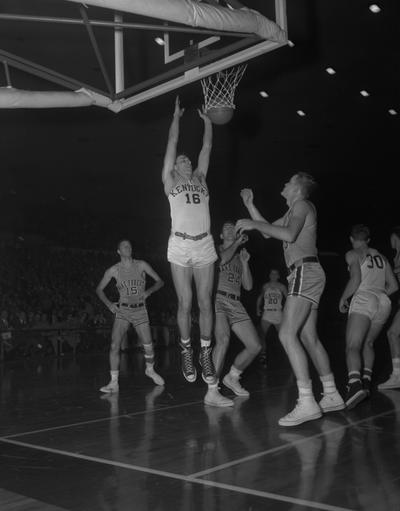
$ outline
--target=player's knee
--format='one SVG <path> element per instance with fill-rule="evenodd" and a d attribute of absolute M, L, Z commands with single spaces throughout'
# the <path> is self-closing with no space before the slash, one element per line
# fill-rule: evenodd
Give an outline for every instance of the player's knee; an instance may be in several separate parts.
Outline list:
<path fill-rule="evenodd" d="M 278 333 L 279 339 L 280 341 L 283 346 L 287 346 L 289 344 L 291 337 L 290 333 L 286 328 L 282 327 L 281 328 Z"/>
<path fill-rule="evenodd" d="M 305 346 L 314 346 L 316 345 L 318 340 L 316 336 L 315 335 L 311 335 L 307 333 L 302 332 L 300 336 L 300 338 L 302 342 Z"/>
<path fill-rule="evenodd" d="M 202 314 L 208 314 L 212 313 L 212 306 L 210 297 L 207 295 L 208 296 L 204 296 L 198 297 L 198 303 L 199 309 Z"/>
<path fill-rule="evenodd" d="M 252 356 L 256 356 L 260 353 L 262 348 L 260 343 L 253 343 L 255 344 L 251 344 L 248 348 L 248 350 Z"/>

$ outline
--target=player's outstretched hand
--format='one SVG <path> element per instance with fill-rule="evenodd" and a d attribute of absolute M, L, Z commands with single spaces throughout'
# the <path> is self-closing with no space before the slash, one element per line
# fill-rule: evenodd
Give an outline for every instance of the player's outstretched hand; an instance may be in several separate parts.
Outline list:
<path fill-rule="evenodd" d="M 253 203 L 254 195 L 252 190 L 248 188 L 246 188 L 241 190 L 240 194 L 242 198 L 243 202 L 246 207 L 248 207 Z"/>
<path fill-rule="evenodd" d="M 202 109 L 198 109 L 198 113 L 201 118 L 206 122 L 211 122 L 210 118 L 208 116 L 204 105 L 203 104 Z"/>
<path fill-rule="evenodd" d="M 185 109 L 180 107 L 180 101 L 179 96 L 176 96 L 175 105 L 174 116 L 182 117 L 183 114 Z"/>
<path fill-rule="evenodd" d="M 239 256 L 240 254 L 240 258 L 243 263 L 247 263 L 249 261 L 250 257 L 250 255 L 248 251 L 244 248 L 243 247 L 240 251 Z"/>
<path fill-rule="evenodd" d="M 239 245 L 239 246 L 247 242 L 249 238 L 248 239 L 248 235 L 243 233 L 244 234 L 237 233 L 237 241 Z"/>
<path fill-rule="evenodd" d="M 254 228 L 254 224 L 252 220 L 248 219 L 241 219 L 236 222 L 235 230 L 240 234 L 241 234 L 245 231 L 251 230 Z"/>

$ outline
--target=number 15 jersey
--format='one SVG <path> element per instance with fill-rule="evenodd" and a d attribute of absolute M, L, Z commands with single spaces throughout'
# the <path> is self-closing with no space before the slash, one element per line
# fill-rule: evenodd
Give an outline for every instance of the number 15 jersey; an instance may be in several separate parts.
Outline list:
<path fill-rule="evenodd" d="M 209 198 L 209 193 L 205 182 L 201 182 L 197 175 L 193 174 L 191 179 L 185 179 L 181 176 L 169 193 L 168 198 L 170 205 L 172 225 L 171 228 L 172 232 L 179 232 L 188 234 L 194 236 L 207 232 L 208 233 L 210 229 Z"/>

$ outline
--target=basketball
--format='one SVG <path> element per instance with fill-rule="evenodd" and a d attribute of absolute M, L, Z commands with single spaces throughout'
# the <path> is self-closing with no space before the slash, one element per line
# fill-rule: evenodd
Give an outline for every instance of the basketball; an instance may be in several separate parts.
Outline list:
<path fill-rule="evenodd" d="M 222 125 L 228 123 L 232 119 L 234 112 L 234 108 L 228 107 L 214 107 L 207 110 L 207 116 L 209 117 L 213 124 Z"/>

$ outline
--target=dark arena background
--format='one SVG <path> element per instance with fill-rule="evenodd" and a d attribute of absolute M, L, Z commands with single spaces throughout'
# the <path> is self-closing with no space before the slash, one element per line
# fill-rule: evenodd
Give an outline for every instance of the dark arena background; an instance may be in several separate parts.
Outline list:
<path fill-rule="evenodd" d="M 221 394 L 234 401 L 234 406 L 209 406 L 203 402 L 207 386 L 201 377 L 198 362 L 200 343 L 199 307 L 194 286 L 191 322 L 194 359 L 199 371 L 196 382 L 188 383 L 182 375 L 180 337 L 177 321 L 178 301 L 166 252 L 172 223 L 161 175 L 177 94 L 184 112 L 180 120 L 178 154 L 185 153 L 196 166 L 203 139 L 204 123 L 198 112 L 205 101 L 193 58 L 215 65 L 226 56 L 238 55 L 235 43 L 250 52 L 255 42 L 229 32 L 226 45 L 221 29 L 169 32 L 170 52 L 183 48 L 184 64 L 162 62 L 168 24 L 183 29 L 186 25 L 120 11 L 125 1 L 104 0 L 104 8 L 63 0 L 2 0 L 0 7 L 0 186 L 0 511 L 247 511 L 254 510 L 400 511 L 400 384 L 388 390 L 377 388 L 395 370 L 387 332 L 398 310 L 398 291 L 390 296 L 392 312 L 375 342 L 375 361 L 370 395 L 353 409 L 343 409 L 289 428 L 277 423 L 296 404 L 296 379 L 275 327 L 267 332 L 265 365 L 256 357 L 244 372 L 241 382 L 251 396 L 239 397 L 221 383 L 243 345 L 232 331 L 219 385 Z M 250 218 L 239 192 L 250 187 L 261 215 L 271 222 L 283 216 L 288 208 L 281 191 L 294 173 L 309 172 L 319 185 L 311 199 L 318 210 L 317 246 L 327 279 L 318 314 L 318 334 L 327 351 L 340 395 L 347 392 L 346 337 L 347 314 L 339 312 L 339 301 L 350 275 L 344 254 L 351 249 L 350 232 L 354 224 L 367 224 L 371 233 L 370 242 L 394 268 L 396 254 L 391 237 L 399 224 L 398 195 L 400 86 L 399 1 L 248 0 L 246 6 L 274 19 L 280 7 L 287 22 L 287 39 L 259 54 L 242 58 L 247 67 L 236 89 L 234 116 L 226 125 L 213 124 L 213 141 L 207 177 L 212 236 L 217 247 L 224 222 Z M 133 326 L 121 342 L 118 392 L 99 392 L 110 376 L 109 354 L 114 317 L 95 292 L 106 270 L 119 262 L 118 241 L 131 239 L 134 259 L 147 261 L 165 285 L 146 300 L 156 368 L 166 385 L 155 385 L 144 373 L 147 355 Z M 280 241 L 251 230 L 246 244 L 253 281 L 252 290 L 242 290 L 241 300 L 259 333 L 257 300 L 272 268 L 278 269 L 284 284 L 287 272 Z M 6 101 L 12 91 L 68 92 L 86 88 L 89 104 L 75 108 L 16 107 Z M 153 23 L 151 30 L 124 28 L 124 88 L 114 88 L 114 29 L 91 25 L 88 19 L 113 20 L 116 9 L 126 23 Z M 159 72 L 186 81 L 170 88 L 160 81 L 162 92 L 126 108 L 134 91 L 147 91 Z M 318 402 L 324 388 L 309 358 L 313 390 Z M 118 290 L 112 281 L 104 290 L 110 302 L 119 302 Z M 199 51 L 204 35 L 219 34 L 220 41 Z M 108 106 L 92 100 L 91 91 L 101 94 Z M 64 19 L 79 19 L 82 24 L 70 25 Z"/>

